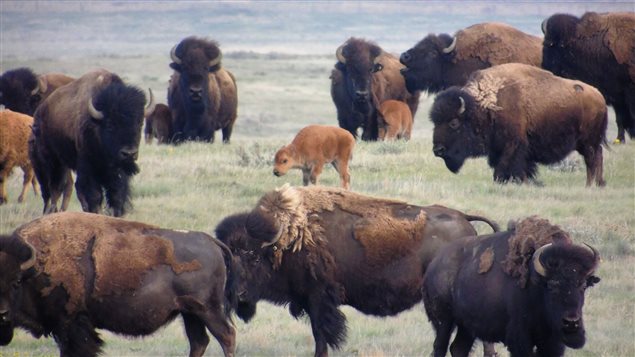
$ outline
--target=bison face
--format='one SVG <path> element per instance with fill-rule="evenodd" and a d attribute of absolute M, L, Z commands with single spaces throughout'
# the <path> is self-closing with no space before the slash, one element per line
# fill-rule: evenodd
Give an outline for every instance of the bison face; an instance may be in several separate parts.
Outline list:
<path fill-rule="evenodd" d="M 5 72 L 0 78 L 0 104 L 11 110 L 32 116 L 34 112 L 41 100 L 41 95 L 39 89 L 39 83 L 35 74 L 29 68 L 21 68 Z"/>
<path fill-rule="evenodd" d="M 345 86 L 348 94 L 353 102 L 353 107 L 355 111 L 368 115 L 373 110 L 371 96 L 372 89 L 371 84 L 372 78 L 372 74 L 383 69 L 383 65 L 377 62 L 377 58 L 381 55 L 382 50 L 378 46 L 363 40 L 352 38 L 337 49 L 336 54 L 338 61 L 336 68 L 340 70 L 344 75 Z"/>
<path fill-rule="evenodd" d="M 540 277 L 540 284 L 543 290 L 543 297 L 546 319 L 552 332 L 560 335 L 562 342 L 570 348 L 581 348 L 585 343 L 585 332 L 582 313 L 585 297 L 584 295 L 586 288 L 592 286 L 601 280 L 592 274 L 597 266 L 599 259 L 597 251 L 589 246 L 585 247 L 578 246 L 549 244 L 540 248 L 534 253 L 534 270 Z"/>
<path fill-rule="evenodd" d="M 426 37 L 414 47 L 403 53 L 400 57 L 400 61 L 405 67 L 401 71 L 406 83 L 407 90 L 411 93 L 421 90 L 436 92 L 445 89 L 446 85 L 444 78 L 447 65 L 449 65 L 453 55 L 454 43 L 450 35 L 444 34 L 438 36 L 430 34 Z"/>
<path fill-rule="evenodd" d="M 556 14 L 543 21 L 542 26 L 542 30 L 544 35 L 543 46 L 543 56 L 542 67 L 550 71 L 559 76 L 570 78 L 574 78 L 570 70 L 566 68 L 567 64 L 574 64 L 578 62 L 570 48 L 570 42 L 576 38 L 576 26 L 580 20 L 572 15 L 560 14 Z"/>
<path fill-rule="evenodd" d="M 288 170 L 292 168 L 295 162 L 293 158 L 293 153 L 290 151 L 292 150 L 289 146 L 285 146 L 279 150 L 275 155 L 274 160 L 274 165 L 273 174 L 278 177 L 286 174 Z"/>

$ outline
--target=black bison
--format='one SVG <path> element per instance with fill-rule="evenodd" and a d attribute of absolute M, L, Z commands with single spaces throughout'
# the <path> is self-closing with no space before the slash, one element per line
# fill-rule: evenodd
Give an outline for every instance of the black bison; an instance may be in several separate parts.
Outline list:
<path fill-rule="evenodd" d="M 60 73 L 49 73 L 37 76 L 30 68 L 19 68 L 7 71 L 0 76 L 0 104 L 11 110 L 32 116 L 38 105 L 52 93 L 55 89 L 69 83 L 75 79 Z"/>
<path fill-rule="evenodd" d="M 247 322 L 255 315 L 257 302 L 263 299 L 279 305 L 289 304 L 290 313 L 295 317 L 308 314 L 315 342 L 315 356 L 328 356 L 327 346 L 338 348 L 346 339 L 346 318 L 337 306 L 347 304 L 364 313 L 379 316 L 394 315 L 420 302 L 423 273 L 438 249 L 453 239 L 476 233 L 469 221 L 484 221 L 496 228 L 485 218 L 469 215 L 441 206 L 420 207 L 397 201 L 368 197 L 342 189 L 312 186 L 294 188 L 287 185 L 264 195 L 252 211 L 227 217 L 216 228 L 216 236 L 229 246 L 242 269 L 238 292 L 237 315 Z"/>
<path fill-rule="evenodd" d="M 357 129 L 362 127 L 362 140 L 378 140 L 378 126 L 377 111 L 382 102 L 391 99 L 399 100 L 407 103 L 413 116 L 416 114 L 419 102 L 419 93 L 409 93 L 406 89 L 404 80 L 399 71 L 403 67 L 395 56 L 384 51 L 377 44 L 362 39 L 350 38 L 336 50 L 337 61 L 331 75 L 331 96 L 336 107 L 339 126 L 347 130 L 357 139 Z"/>
<path fill-rule="evenodd" d="M 587 169 L 587 187 L 594 181 L 599 186 L 604 186 L 602 146 L 606 144 L 607 110 L 604 99 L 599 91 L 583 82 L 560 78 L 545 70 L 529 65 L 513 63 L 500 65 L 475 72 L 465 86 L 450 88 L 438 94 L 431 109 L 430 118 L 434 124 L 433 149 L 435 155 L 444 159 L 447 168 L 454 173 L 459 171 L 466 158 L 488 155 L 488 164 L 494 168 L 494 179 L 498 182 L 534 180 L 538 163 L 549 164 L 563 160 L 572 150 L 577 150 L 584 158 Z"/>
<path fill-rule="evenodd" d="M 210 40 L 193 37 L 188 37 L 172 48 L 170 55 L 173 62 L 169 65 L 174 71 L 170 81 L 168 92 L 168 105 L 171 111 L 174 122 L 174 141 L 197 140 L 213 142 L 216 130 L 222 130 L 223 142 L 229 143 L 237 113 L 237 88 L 233 74 L 221 67 L 221 61 L 222 55 L 217 43 Z"/>
<path fill-rule="evenodd" d="M 447 34 L 434 35 L 430 34 L 400 56 L 400 62 L 406 66 L 401 72 L 405 79 L 408 90 L 412 92 L 423 90 L 435 93 L 453 86 L 462 86 L 467 82 L 468 78 L 474 71 L 505 63 L 523 63 L 540 67 L 542 56 L 542 40 L 538 37 L 527 34 L 503 23 L 481 23 L 459 30 L 453 37 Z"/>
<path fill-rule="evenodd" d="M 153 94 L 151 89 L 149 89 L 149 103 L 144 114 L 145 119 L 144 136 L 146 144 L 152 144 L 153 138 L 157 139 L 159 144 L 167 144 L 172 142 L 172 137 L 174 133 L 172 116 L 169 108 L 167 105 L 160 103 L 155 103 Z"/>
<path fill-rule="evenodd" d="M 631 137 L 635 136 L 635 13 L 610 13 L 600 14 L 589 11 L 580 18 L 571 15 L 561 14 L 552 15 L 541 24 L 544 35 L 542 67 L 557 75 L 568 78 L 580 80 L 598 88 L 607 101 L 615 109 L 618 133 L 614 143 L 625 143 L 625 130 Z"/>
<path fill-rule="evenodd" d="M 592 247 L 573 244 L 568 234 L 544 220 L 533 217 L 522 221 L 509 231 L 478 237 L 466 237 L 452 242 L 440 250 L 429 265 L 424 277 L 423 298 L 426 312 L 436 332 L 434 344 L 434 357 L 440 357 L 445 355 L 453 329 L 458 328 L 450 349 L 452 356 L 468 356 L 475 338 L 492 342 L 504 342 L 512 356 L 532 356 L 534 347 L 538 356 L 562 356 L 566 347 L 581 348 L 586 341 L 582 313 L 585 289 L 601 280 L 593 275 L 599 260 L 599 254 Z"/>
<path fill-rule="evenodd" d="M 62 356 L 97 356 L 103 343 L 95 329 L 105 329 L 122 335 L 135 336 L 149 335 L 178 316 L 182 316 L 186 333 L 190 343 L 190 356 L 202 356 L 209 342 L 206 328 L 218 340 L 226 356 L 233 356 L 235 348 L 235 332 L 230 316 L 235 299 L 234 284 L 234 272 L 231 253 L 225 245 L 205 233 L 162 229 L 154 226 L 96 214 L 77 212 L 66 212 L 48 215 L 21 226 L 9 237 L 0 238 L 0 307 L 11 306 L 8 320 L 5 311 L 0 327 L 0 344 L 6 345 L 10 342 L 14 327 L 24 328 L 36 337 L 53 335 Z M 28 246 L 33 247 L 36 261 L 32 278 L 19 278 L 28 265 Z M 18 251 L 3 253 L 7 244 L 18 245 Z M 7 302 L 7 291 L 11 292 Z"/>
<path fill-rule="evenodd" d="M 75 185 L 80 202 L 84 211 L 99 213 L 101 209 L 104 190 L 108 204 L 114 216 L 123 216 L 130 205 L 130 177 L 139 171 L 136 161 L 138 154 L 144 112 L 145 94 L 137 88 L 126 84 L 115 74 L 102 69 L 87 74 L 67 85 L 58 89 L 39 106 L 34 117 L 33 135 L 29 143 L 29 154 L 38 180 L 41 186 L 45 214 L 57 211 L 57 202 L 61 194 L 72 188 L 69 178 L 71 169 L 76 171 L 77 176 Z"/>

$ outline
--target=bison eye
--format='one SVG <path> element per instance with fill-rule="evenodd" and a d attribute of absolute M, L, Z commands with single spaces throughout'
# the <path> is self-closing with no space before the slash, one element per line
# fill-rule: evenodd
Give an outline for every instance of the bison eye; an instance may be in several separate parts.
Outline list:
<path fill-rule="evenodd" d="M 457 130 L 459 128 L 460 124 L 458 118 L 453 118 L 449 123 L 449 127 L 454 130 Z"/>
<path fill-rule="evenodd" d="M 371 69 L 371 73 L 375 73 L 382 70 L 383 69 L 383 65 L 379 63 L 376 63 Z"/>
<path fill-rule="evenodd" d="M 286 159 L 285 159 L 281 162 L 284 164 L 285 164 L 289 161 Z"/>

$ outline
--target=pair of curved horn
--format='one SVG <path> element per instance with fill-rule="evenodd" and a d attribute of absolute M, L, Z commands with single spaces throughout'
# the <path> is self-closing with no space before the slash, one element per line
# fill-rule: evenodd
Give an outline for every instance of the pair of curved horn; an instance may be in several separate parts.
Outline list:
<path fill-rule="evenodd" d="M 339 46 L 336 51 L 336 56 L 337 60 L 343 64 L 346 64 L 346 58 L 342 55 L 343 47 L 347 44 L 342 44 L 344 45 Z"/>
<path fill-rule="evenodd" d="M 172 61 L 177 64 L 182 64 L 182 60 L 176 55 L 176 49 L 178 45 L 176 45 L 171 49 L 170 54 L 170 56 Z M 219 55 L 213 59 L 209 61 L 208 67 L 213 67 L 217 65 L 221 62 L 222 56 L 222 54 L 219 50 Z"/>
<path fill-rule="evenodd" d="M 451 53 L 455 49 L 457 41 L 457 37 L 455 36 L 454 35 L 452 43 L 441 51 L 445 54 Z"/>
<path fill-rule="evenodd" d="M 464 100 L 460 95 L 459 98 L 461 104 L 459 110 L 458 109 L 458 114 L 460 115 L 465 112 L 466 107 L 465 106 L 465 102 Z"/>
<path fill-rule="evenodd" d="M 21 264 L 20 267 L 21 271 L 25 271 L 33 267 L 36 261 L 36 251 L 34 247 L 30 244 L 27 242 L 25 242 L 31 251 L 31 255 L 29 259 Z"/>
<path fill-rule="evenodd" d="M 542 263 L 540 258 L 542 253 L 550 247 L 552 246 L 552 242 L 541 247 L 534 252 L 533 257 L 533 262 L 534 270 L 543 277 L 547 277 L 547 273 L 546 269 Z M 593 254 L 594 266 L 592 270 L 589 274 L 593 273 L 597 264 L 599 260 L 599 253 L 596 249 L 589 245 L 585 243 L 585 245 L 590 251 Z"/>
<path fill-rule="evenodd" d="M 93 98 L 89 98 L 88 103 L 88 108 L 89 114 L 92 118 L 100 120 L 104 118 L 104 113 L 96 109 L 93 104 L 92 99 Z"/>
<path fill-rule="evenodd" d="M 148 88 L 148 93 L 149 91 L 148 97 L 149 95 L 149 100 L 148 104 L 144 110 L 144 117 L 146 117 L 152 114 L 156 108 L 156 104 L 154 101 L 154 97 L 151 88 Z"/>

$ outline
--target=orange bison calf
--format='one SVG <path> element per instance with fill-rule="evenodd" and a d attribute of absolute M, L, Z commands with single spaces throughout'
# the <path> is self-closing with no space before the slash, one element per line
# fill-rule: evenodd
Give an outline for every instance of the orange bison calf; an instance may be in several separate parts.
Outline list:
<path fill-rule="evenodd" d="M 301 130 L 290 144 L 279 149 L 275 156 L 273 174 L 279 176 L 286 174 L 289 169 L 300 168 L 303 173 L 303 182 L 306 187 L 310 183 L 317 184 L 317 178 L 320 174 L 325 163 L 331 163 L 340 175 L 342 187 L 346 189 L 350 188 L 350 177 L 348 163 L 352 157 L 352 153 L 355 143 L 355 139 L 347 130 L 332 126 L 310 125 Z"/>
<path fill-rule="evenodd" d="M 387 100 L 382 103 L 379 109 L 378 122 L 379 126 L 378 130 L 379 140 L 392 140 L 401 139 L 410 140 L 413 122 L 413 116 L 407 104 L 401 101 L 395 100 Z"/>
<path fill-rule="evenodd" d="M 4 110 L 0 112 L 0 205 L 7 203 L 6 181 L 15 166 L 21 167 L 24 173 L 23 186 L 17 202 L 23 202 L 24 198 L 29 186 L 32 185 L 35 193 L 38 194 L 37 184 L 32 166 L 28 156 L 28 140 L 33 122 L 33 118 L 27 115 L 9 110 Z"/>

